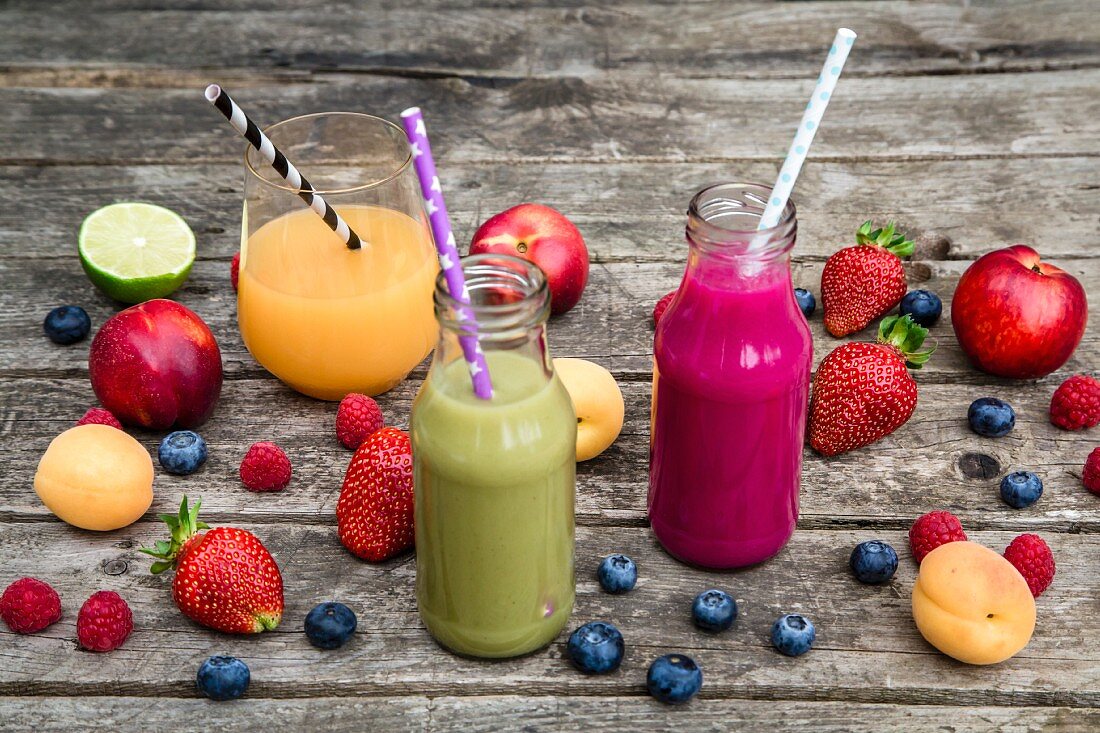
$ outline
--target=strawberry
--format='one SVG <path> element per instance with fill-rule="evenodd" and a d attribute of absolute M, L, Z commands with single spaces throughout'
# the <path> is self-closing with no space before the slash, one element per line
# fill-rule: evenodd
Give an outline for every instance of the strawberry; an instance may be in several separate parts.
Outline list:
<path fill-rule="evenodd" d="M 870 444 L 888 435 L 906 422 L 914 411 L 917 399 L 917 385 L 907 371 L 907 361 L 915 369 L 928 360 L 933 349 L 919 351 L 928 330 L 916 324 L 907 315 L 888 317 L 881 322 L 878 343 L 845 343 L 828 354 L 819 367 L 814 380 L 810 408 L 810 444 L 822 455 L 831 456 Z"/>
<path fill-rule="evenodd" d="M 276 562 L 257 537 L 246 530 L 228 527 L 211 528 L 197 519 L 201 500 L 189 509 L 185 495 L 178 516 L 167 514 L 160 515 L 171 529 L 172 539 L 157 541 L 153 548 L 142 548 L 141 551 L 159 559 L 150 568 L 155 575 L 174 567 L 173 598 L 183 614 L 197 623 L 228 633 L 256 633 L 277 628 L 284 609 L 282 578 Z"/>
<path fill-rule="evenodd" d="M 413 528 L 413 489 L 411 443 L 407 434 L 395 428 L 382 428 L 368 437 L 355 452 L 350 462 L 336 508 L 339 538 L 346 548 L 358 557 L 374 562 L 383 561 L 412 547 L 414 543 Z"/>
<path fill-rule="evenodd" d="M 872 229 L 871 221 L 866 221 L 857 232 L 857 244 L 840 250 L 829 257 L 822 272 L 821 295 L 824 311 L 824 325 L 833 336 L 840 337 L 862 330 L 872 321 L 898 305 L 908 289 L 901 258 L 912 254 L 915 244 L 900 234 L 895 234 L 895 224 L 891 221 L 885 229 Z"/>

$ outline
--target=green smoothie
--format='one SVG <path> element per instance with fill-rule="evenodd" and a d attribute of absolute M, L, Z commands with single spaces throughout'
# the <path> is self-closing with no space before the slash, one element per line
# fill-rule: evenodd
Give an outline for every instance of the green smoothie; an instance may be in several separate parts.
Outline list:
<path fill-rule="evenodd" d="M 413 406 L 410 431 L 413 445 L 418 606 L 423 621 L 436 640 L 457 653 L 480 657 L 509 657 L 531 652 L 552 641 L 566 624 L 574 603 L 574 516 L 576 419 L 568 393 L 556 376 L 548 378 L 542 364 L 532 357 L 504 351 L 489 351 L 486 355 L 495 395 L 489 402 L 475 397 L 466 365 L 461 359 L 433 367 Z"/>

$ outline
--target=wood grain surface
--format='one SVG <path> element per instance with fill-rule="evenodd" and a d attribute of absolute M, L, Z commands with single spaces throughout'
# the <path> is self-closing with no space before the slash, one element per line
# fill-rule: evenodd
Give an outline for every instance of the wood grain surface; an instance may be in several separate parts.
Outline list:
<path fill-rule="evenodd" d="M 575 0 L 332 0 L 320 8 L 291 0 L 8 0 L 0 8 L 0 273 L 0 585 L 27 574 L 47 579 L 63 595 L 64 617 L 42 634 L 20 637 L 0 624 L 0 730 L 173 730 L 462 731 L 528 730 L 1089 731 L 1100 729 L 1100 500 L 1081 486 L 1081 467 L 1100 433 L 1059 431 L 1046 418 L 1051 393 L 1065 377 L 1100 366 L 1100 341 L 1094 324 L 1065 368 L 1040 381 L 1002 381 L 972 369 L 952 336 L 949 308 L 954 285 L 973 258 L 1009 243 L 1027 242 L 1080 279 L 1090 295 L 1100 292 L 1100 6 L 1091 0 L 930 2 Z M 620 625 L 629 650 L 619 672 L 598 679 L 580 675 L 564 660 L 564 638 L 523 659 L 489 663 L 456 658 L 432 643 L 416 614 L 412 555 L 374 566 L 353 559 L 335 539 L 334 505 L 350 454 L 334 440 L 335 405 L 297 396 L 258 366 L 241 343 L 227 269 L 239 242 L 242 144 L 198 95 L 211 80 L 221 82 L 262 123 L 331 108 L 393 116 L 411 103 L 424 107 L 460 244 L 487 216 L 526 199 L 552 204 L 578 224 L 593 256 L 590 284 L 579 307 L 550 324 L 552 353 L 591 359 L 611 369 L 625 394 L 623 435 L 607 453 L 578 467 L 577 606 L 570 627 L 598 617 Z M 712 181 L 773 180 L 831 33 L 844 24 L 861 34 L 798 186 L 799 234 L 791 269 L 796 284 L 817 292 L 822 264 L 865 219 L 896 219 L 918 242 L 907 268 L 910 286 L 935 290 L 946 302 L 933 360 L 916 375 L 921 395 L 913 419 L 875 447 L 828 460 L 806 450 L 799 530 L 777 559 L 731 574 L 706 572 L 676 563 L 657 546 L 645 519 L 653 303 L 679 283 L 685 259 L 684 214 L 690 195 Z M 48 514 L 31 489 L 35 465 L 50 440 L 95 403 L 87 376 L 87 342 L 63 349 L 43 338 L 41 320 L 55 304 L 81 303 L 97 328 L 121 307 L 93 290 L 75 255 L 81 219 L 99 206 L 121 200 L 151 201 L 180 211 L 197 234 L 199 259 L 177 298 L 208 321 L 221 345 L 227 380 L 215 416 L 203 429 L 211 459 L 192 477 L 156 475 L 154 505 L 138 523 L 110 534 L 76 531 Z M 905 534 L 916 515 L 945 508 L 960 516 L 971 538 L 999 551 L 1020 532 L 1038 531 L 1055 551 L 1058 577 L 1039 600 L 1036 635 L 1021 655 L 994 667 L 968 667 L 940 655 L 922 639 L 911 620 L 910 593 L 916 574 Z M 270 547 L 283 569 L 288 611 L 278 630 L 249 639 L 216 634 L 184 620 L 170 600 L 170 578 L 152 576 L 138 548 L 164 535 L 155 513 L 174 509 L 183 493 L 202 497 L 208 520 L 250 528 Z M 121 649 L 103 656 L 78 649 L 74 618 L 82 600 L 99 588 L 118 590 L 133 607 L 136 630 Z M 644 693 L 648 661 L 670 650 L 689 653 L 703 666 L 705 683 L 699 698 L 681 709 L 659 705 Z M 278 440 L 294 461 L 295 479 L 281 495 L 251 495 L 236 478 L 240 458 L 252 441 Z M 230 705 L 200 700 L 193 681 L 199 663 L 214 652 L 240 655 L 253 669 L 249 695 Z M 306 611 L 329 598 L 349 603 L 359 615 L 359 633 L 345 649 L 321 653 L 300 632 Z M 898 574 L 883 587 L 860 586 L 846 568 L 852 546 L 872 537 L 890 541 L 902 557 Z M 788 610 L 809 614 L 820 633 L 814 651 L 796 660 L 777 655 L 766 638 L 772 619 Z M 742 608 L 733 630 L 713 636 L 691 626 L 690 599 L 712 585 L 730 590 Z M 966 406 L 987 394 L 1008 400 L 1017 409 L 1016 429 L 1004 439 L 981 439 L 966 426 Z M 603 594 L 593 576 L 601 556 L 628 552 L 641 566 L 638 588 L 624 597 Z M 1014 511 L 997 498 L 999 477 L 1018 468 L 1040 472 L 1046 491 L 1036 507 Z M 426 365 L 379 401 L 391 423 L 404 427 Z M 820 310 L 811 319 L 817 364 L 840 341 L 823 332 Z M 153 453 L 161 434 L 133 431 Z"/>

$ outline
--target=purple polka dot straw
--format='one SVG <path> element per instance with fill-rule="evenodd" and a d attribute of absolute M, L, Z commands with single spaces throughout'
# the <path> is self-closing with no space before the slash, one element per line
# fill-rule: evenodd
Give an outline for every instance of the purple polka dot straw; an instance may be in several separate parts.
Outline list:
<path fill-rule="evenodd" d="M 460 259 L 421 112 L 417 106 L 401 112 L 402 123 L 412 152 L 414 166 L 419 180 L 440 262 L 450 294 L 457 301 L 468 306 L 470 301 Z M 475 395 L 482 399 L 492 399 L 492 386 L 484 355 L 475 335 L 460 336 L 460 344 L 471 375 Z M 458 313 L 460 318 L 477 328 L 470 308 L 459 308 Z"/>

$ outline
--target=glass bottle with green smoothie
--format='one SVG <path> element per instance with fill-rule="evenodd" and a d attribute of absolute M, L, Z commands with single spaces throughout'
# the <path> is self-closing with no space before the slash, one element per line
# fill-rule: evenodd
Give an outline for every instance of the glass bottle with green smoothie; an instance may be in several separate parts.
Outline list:
<path fill-rule="evenodd" d="M 574 603 L 574 514 L 576 417 L 568 394 L 554 372 L 545 339 L 550 296 L 544 274 L 534 265 L 515 257 L 477 254 L 462 260 L 479 344 L 484 351 L 493 389 L 491 400 L 476 397 L 458 339 L 474 332 L 459 319 L 459 303 L 451 298 L 441 274 L 433 294 L 441 334 L 430 371 L 414 403 L 410 425 L 413 450 L 418 603 L 421 619 L 438 642 L 456 653 L 478 657 L 512 657 L 539 649 L 554 639 L 566 624 Z"/>

